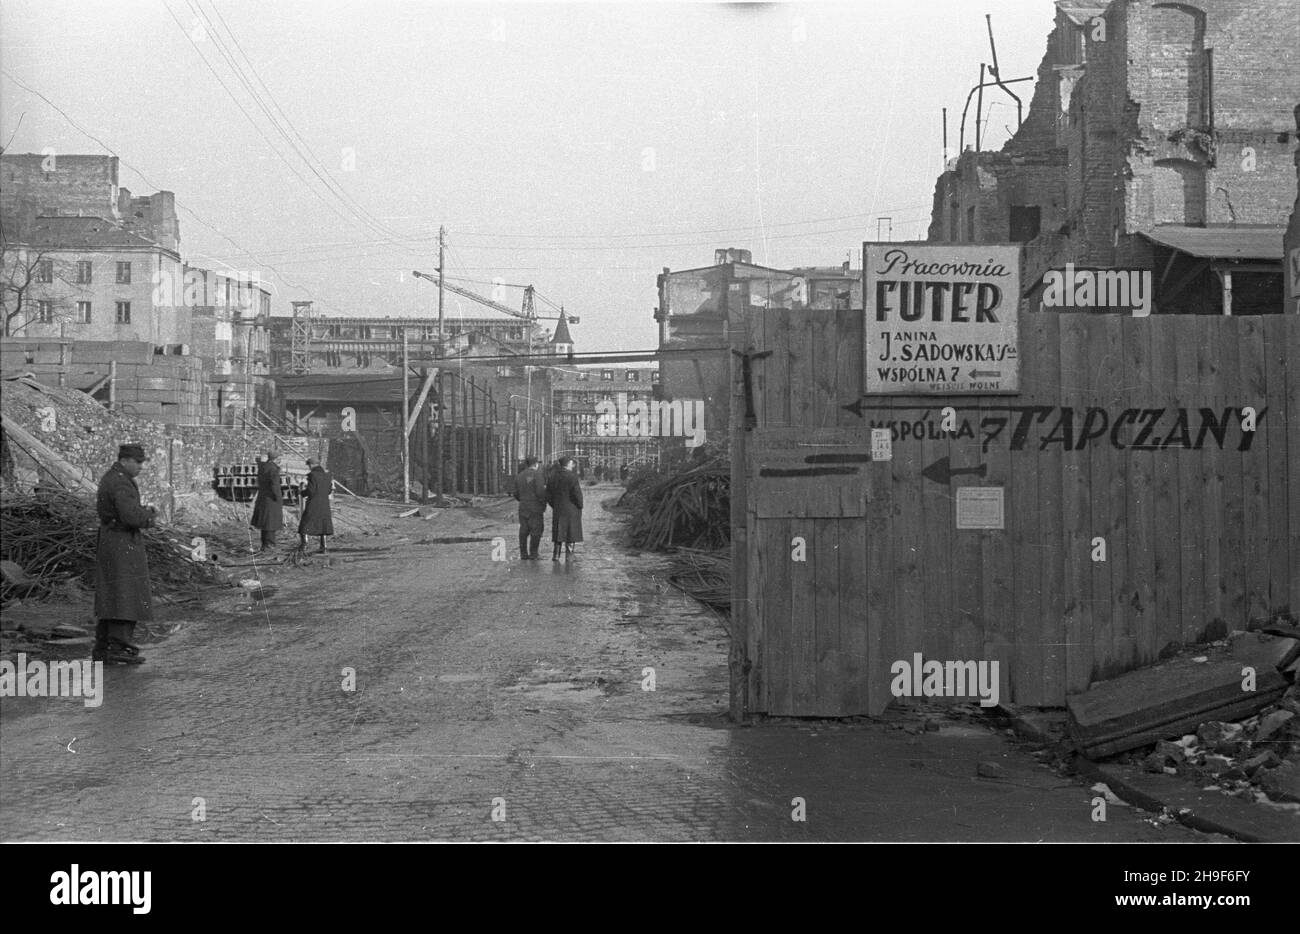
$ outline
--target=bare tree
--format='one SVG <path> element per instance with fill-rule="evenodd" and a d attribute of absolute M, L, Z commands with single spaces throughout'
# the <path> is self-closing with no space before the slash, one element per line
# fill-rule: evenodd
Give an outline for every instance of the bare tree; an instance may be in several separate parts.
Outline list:
<path fill-rule="evenodd" d="M 41 278 L 42 265 L 48 261 L 53 266 L 54 260 L 48 248 L 27 248 L 15 243 L 0 224 L 0 305 L 4 337 L 15 336 L 30 324 L 41 323 L 38 310 L 43 285 L 51 284 L 53 280 L 68 282 L 62 276 L 54 275 L 49 283 Z M 50 298 L 51 321 L 70 319 L 71 303 L 67 300 L 57 301 Z"/>

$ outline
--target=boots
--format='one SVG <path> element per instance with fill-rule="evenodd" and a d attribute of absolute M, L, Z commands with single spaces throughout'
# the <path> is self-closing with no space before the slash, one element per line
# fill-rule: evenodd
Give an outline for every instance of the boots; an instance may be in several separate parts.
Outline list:
<path fill-rule="evenodd" d="M 108 664 L 139 664 L 145 661 L 138 646 L 130 641 L 135 625 L 133 621 L 109 620 L 97 620 L 95 642 L 92 651 L 92 661 L 102 662 Z"/>
<path fill-rule="evenodd" d="M 576 560 L 576 555 L 574 545 L 573 543 L 565 543 L 565 554 L 566 562 Z"/>
<path fill-rule="evenodd" d="M 557 542 L 553 542 L 553 554 L 552 561 L 557 562 L 559 561 L 561 550 L 561 543 Z"/>

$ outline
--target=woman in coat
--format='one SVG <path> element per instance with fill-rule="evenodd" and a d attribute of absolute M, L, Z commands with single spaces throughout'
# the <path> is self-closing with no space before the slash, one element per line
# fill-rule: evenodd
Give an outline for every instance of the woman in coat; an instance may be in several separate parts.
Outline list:
<path fill-rule="evenodd" d="M 575 557 L 573 545 L 583 541 L 582 521 L 583 497 L 579 479 L 574 470 L 574 460 L 569 456 L 560 459 L 548 487 L 548 501 L 553 510 L 553 561 L 559 561 L 561 545 L 565 548 L 566 561 Z"/>
<path fill-rule="evenodd" d="M 304 504 L 298 530 L 300 537 L 301 547 L 305 549 L 308 535 L 319 536 L 320 544 L 318 553 L 326 553 L 325 537 L 334 535 L 329 498 L 332 488 L 332 479 L 317 460 L 308 458 L 307 463 L 310 468 L 304 494 Z"/>
<path fill-rule="evenodd" d="M 266 551 L 274 547 L 276 532 L 283 527 L 283 511 L 280 468 L 275 461 L 276 454 L 268 452 L 265 462 L 259 466 L 258 490 L 249 526 L 261 530 L 261 551 Z"/>

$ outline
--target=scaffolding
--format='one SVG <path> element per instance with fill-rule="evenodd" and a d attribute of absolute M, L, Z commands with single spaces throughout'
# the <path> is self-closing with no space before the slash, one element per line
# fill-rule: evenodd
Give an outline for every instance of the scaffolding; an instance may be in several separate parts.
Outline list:
<path fill-rule="evenodd" d="M 291 350 L 289 372 L 295 375 L 303 375 L 311 372 L 311 348 L 313 317 L 312 301 L 294 301 L 291 331 Z"/>

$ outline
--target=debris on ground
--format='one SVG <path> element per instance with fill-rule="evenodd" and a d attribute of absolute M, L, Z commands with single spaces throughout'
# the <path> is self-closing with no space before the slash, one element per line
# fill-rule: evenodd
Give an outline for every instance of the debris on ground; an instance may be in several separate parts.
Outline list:
<path fill-rule="evenodd" d="M 633 548 L 650 551 L 662 551 L 674 547 L 710 550 L 730 545 L 730 460 L 726 452 L 719 450 L 676 468 L 641 471 L 631 478 L 618 506 L 632 511 L 628 527 L 629 542 Z"/>
<path fill-rule="evenodd" d="M 668 578 L 673 585 L 698 601 L 722 612 L 730 612 L 732 586 L 731 581 L 731 557 L 729 547 L 710 551 L 680 547 L 672 553 Z"/>
<path fill-rule="evenodd" d="M 31 599 L 34 588 L 52 594 L 67 580 L 76 580 L 93 587 L 99 522 L 92 498 L 71 492 L 43 489 L 33 494 L 9 494 L 0 499 L 0 523 L 5 531 L 0 541 L 0 558 L 19 568 L 24 578 L 12 584 L 7 576 L 0 586 L 0 603 L 22 596 Z M 153 528 L 143 532 L 154 588 L 161 591 L 191 589 L 222 582 L 219 573 L 209 562 L 193 560 L 190 543 L 167 529 Z"/>
<path fill-rule="evenodd" d="M 1080 753 L 1090 760 L 1105 757 L 1153 773 L 1180 776 L 1197 787 L 1254 802 L 1291 807 L 1300 804 L 1300 685 L 1293 683 L 1300 650 L 1300 629 L 1276 620 L 1251 632 L 1235 632 L 1213 647 L 1224 650 L 1212 657 L 1180 658 L 1095 685 L 1089 691 L 1069 698 L 1070 734 Z M 1254 677 L 1253 690 L 1243 687 L 1243 679 Z"/>
<path fill-rule="evenodd" d="M 1254 691 L 1242 691 L 1242 663 L 1233 659 L 1199 662 L 1182 656 L 1157 665 L 1133 671 L 1111 680 L 1098 683 L 1086 691 L 1066 698 L 1070 717 L 1070 734 L 1081 754 L 1092 760 L 1189 733 L 1208 720 L 1232 721 L 1251 715 L 1279 698 L 1288 685 L 1280 673 L 1270 667 L 1258 670 Z"/>

